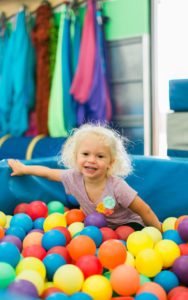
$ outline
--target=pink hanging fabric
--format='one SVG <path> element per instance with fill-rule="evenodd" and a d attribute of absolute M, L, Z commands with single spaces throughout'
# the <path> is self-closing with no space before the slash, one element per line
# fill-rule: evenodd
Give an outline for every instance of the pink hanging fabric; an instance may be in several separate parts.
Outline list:
<path fill-rule="evenodd" d="M 80 49 L 80 53 L 79 58 L 78 65 L 71 87 L 71 92 L 74 96 L 75 100 L 82 104 L 88 100 L 90 93 L 92 85 L 94 70 L 96 51 L 96 45 L 94 19 L 95 18 L 94 11 L 93 0 L 88 0 L 88 4 L 86 13 L 85 18 L 82 37 Z"/>

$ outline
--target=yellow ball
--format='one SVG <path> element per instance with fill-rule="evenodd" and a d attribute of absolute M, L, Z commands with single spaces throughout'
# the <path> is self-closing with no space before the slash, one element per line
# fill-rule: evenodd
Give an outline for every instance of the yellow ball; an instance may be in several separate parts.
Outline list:
<path fill-rule="evenodd" d="M 4 227 L 6 228 L 6 229 L 10 227 L 10 222 L 12 218 L 12 216 L 11 215 L 7 215 L 6 218 L 6 223 Z"/>
<path fill-rule="evenodd" d="M 132 252 L 131 254 L 128 250 L 127 252 L 127 256 L 125 262 L 126 265 L 129 265 L 134 267 L 135 265 L 135 259 L 133 255 L 132 256 Z"/>
<path fill-rule="evenodd" d="M 110 283 L 108 279 L 105 277 L 101 275 L 93 275 L 89 277 L 85 280 L 85 281 L 82 288 L 82 291 L 91 296 L 93 300 L 110 300 L 112 296 L 112 288 Z"/>
<path fill-rule="evenodd" d="M 72 237 L 76 234 L 82 231 L 84 227 L 84 223 L 80 222 L 75 222 L 71 224 L 68 226 L 68 229 Z"/>
<path fill-rule="evenodd" d="M 153 248 L 154 243 L 153 242 L 152 238 L 146 233 L 142 231 L 135 231 L 128 236 L 127 241 L 127 247 L 128 251 L 132 253 L 135 257 L 141 250 L 147 249 L 145 248 Z"/>
<path fill-rule="evenodd" d="M 158 241 L 162 240 L 162 235 L 160 231 L 156 228 L 151 226 L 150 226 L 143 228 L 142 231 L 143 232 L 147 233 L 152 239 L 154 243 L 154 246 Z"/>
<path fill-rule="evenodd" d="M 55 273 L 53 278 L 54 286 L 60 289 L 65 293 L 69 295 L 71 295 L 81 290 L 84 280 L 84 276 L 81 270 L 76 266 L 71 264 L 67 264 L 67 265 L 60 266 Z"/>
<path fill-rule="evenodd" d="M 46 277 L 46 269 L 44 265 L 40 259 L 33 257 L 28 257 L 21 259 L 16 268 L 16 273 L 17 275 L 24 271 L 25 270 L 33 270 L 39 273 L 42 278 L 45 279 Z"/>
<path fill-rule="evenodd" d="M 43 226 L 44 231 L 46 232 L 58 226 L 66 227 L 67 223 L 66 224 L 66 219 L 64 215 L 65 214 L 57 213 L 53 213 L 49 215 L 45 220 Z"/>
<path fill-rule="evenodd" d="M 0 212 L 0 226 L 4 227 L 6 224 L 7 218 L 5 214 L 1 211 Z"/>
<path fill-rule="evenodd" d="M 168 230 L 175 229 L 175 225 L 177 218 L 175 217 L 171 217 L 167 218 L 163 221 L 162 226 L 163 233 L 164 232 Z"/>
<path fill-rule="evenodd" d="M 161 256 L 158 252 L 153 249 L 145 249 L 141 251 L 140 251 L 136 257 L 135 264 L 136 268 L 139 273 L 144 275 L 148 277 L 153 277 L 157 275 L 162 269 L 163 265 L 162 257 Z"/>
<path fill-rule="evenodd" d="M 168 268 L 172 266 L 176 258 L 178 258 L 180 255 L 180 251 L 179 247 L 174 241 L 170 240 L 161 240 L 155 245 L 154 249 L 161 255 L 163 262 L 163 266 L 164 268 Z"/>
<path fill-rule="evenodd" d="M 36 271 L 32 270 L 25 270 L 21 272 L 16 278 L 16 279 L 20 279 L 27 280 L 34 284 L 40 296 L 43 292 L 44 288 L 44 281 L 40 274 Z"/>

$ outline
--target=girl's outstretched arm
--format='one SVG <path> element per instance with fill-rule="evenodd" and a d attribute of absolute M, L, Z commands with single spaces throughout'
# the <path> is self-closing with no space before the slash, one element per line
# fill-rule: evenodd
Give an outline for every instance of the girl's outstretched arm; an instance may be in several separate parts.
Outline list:
<path fill-rule="evenodd" d="M 26 165 L 21 162 L 18 160 L 13 159 L 9 159 L 8 162 L 8 164 L 12 170 L 11 176 L 15 176 L 30 175 L 38 176 L 54 181 L 61 181 L 61 175 L 63 170 L 59 169 L 52 169 L 48 167 L 37 165 L 36 166 Z"/>

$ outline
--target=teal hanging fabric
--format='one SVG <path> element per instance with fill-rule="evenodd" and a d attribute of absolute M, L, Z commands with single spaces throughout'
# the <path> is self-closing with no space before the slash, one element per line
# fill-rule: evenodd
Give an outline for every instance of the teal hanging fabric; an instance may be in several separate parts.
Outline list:
<path fill-rule="evenodd" d="M 16 26 L 11 35 L 9 40 L 2 71 L 2 79 L 0 82 L 0 126 L 1 134 L 5 134 L 9 133 L 14 136 L 21 136 L 28 128 L 28 112 L 34 102 L 35 89 L 34 80 L 34 54 L 30 38 L 27 30 L 24 9 L 17 14 L 16 21 Z"/>
<path fill-rule="evenodd" d="M 8 43 L 8 39 L 9 35 L 6 21 L 6 17 L 4 13 L 2 13 L 2 16 L 0 18 L 0 79 L 1 81 L 3 67 L 4 59 L 5 54 L 7 49 Z"/>

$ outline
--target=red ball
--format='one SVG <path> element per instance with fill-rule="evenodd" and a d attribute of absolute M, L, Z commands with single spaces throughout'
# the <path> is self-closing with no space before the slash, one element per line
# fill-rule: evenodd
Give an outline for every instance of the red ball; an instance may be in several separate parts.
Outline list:
<path fill-rule="evenodd" d="M 110 299 L 112 300 L 134 300 L 134 298 L 129 296 L 118 296 L 120 297 L 114 297 Z"/>
<path fill-rule="evenodd" d="M 76 263 L 76 266 L 80 268 L 80 269 L 83 273 L 85 278 L 86 278 L 92 275 L 98 274 L 102 274 L 103 270 L 102 264 L 101 263 L 97 257 L 93 255 L 86 255 L 79 258 Z"/>
<path fill-rule="evenodd" d="M 45 299 L 49 296 L 55 293 L 59 293 L 57 292 L 63 293 L 61 292 L 63 291 L 58 288 L 54 287 L 50 287 L 46 289 L 45 289 L 42 295 L 41 296 L 42 299 Z"/>
<path fill-rule="evenodd" d="M 185 286 L 178 286 L 176 287 L 171 290 L 170 291 L 168 294 L 168 300 L 172 300 L 172 299 L 174 300 L 176 297 L 177 296 L 184 292 L 187 292 L 188 290 Z"/>
<path fill-rule="evenodd" d="M 40 245 L 34 245 L 27 247 L 24 249 L 23 249 L 22 253 L 23 257 L 35 257 L 41 260 L 43 260 L 43 259 L 46 255 L 46 250 Z"/>
<path fill-rule="evenodd" d="M 187 300 L 188 298 L 188 291 L 184 291 L 180 292 L 180 294 L 176 294 L 176 295 L 170 298 L 170 300 Z"/>
<path fill-rule="evenodd" d="M 79 209 L 72 209 L 68 211 L 67 210 L 66 217 L 67 225 L 69 225 L 75 222 L 83 222 L 85 218 L 85 215 L 83 211 Z"/>
<path fill-rule="evenodd" d="M 22 203 L 18 204 L 15 208 L 13 213 L 14 215 L 20 213 L 26 213 L 27 207 L 30 205 L 27 203 Z"/>
<path fill-rule="evenodd" d="M 188 244 L 186 243 L 182 244 L 179 245 L 180 250 L 180 254 L 183 255 L 188 255 Z"/>
<path fill-rule="evenodd" d="M 57 246 L 53 247 L 47 251 L 47 255 L 50 254 L 54 253 L 57 254 L 61 255 L 66 261 L 68 264 L 72 262 L 72 260 L 67 249 L 68 248 L 66 248 L 62 246 Z"/>
<path fill-rule="evenodd" d="M 37 200 L 32 202 L 28 205 L 28 206 L 26 210 L 26 213 L 30 216 L 33 221 L 37 219 L 38 218 L 44 217 L 43 218 L 47 217 L 48 213 L 48 206 L 46 205 L 47 204 L 41 201 Z"/>
<path fill-rule="evenodd" d="M 112 229 L 108 227 L 101 227 L 100 230 L 102 234 L 103 242 L 107 240 L 114 239 L 119 239 L 117 233 Z"/>
<path fill-rule="evenodd" d="M 135 231 L 132 227 L 125 225 L 121 226 L 119 226 L 119 227 L 115 229 L 115 231 L 117 234 L 119 239 L 126 241 L 129 235 Z"/>
<path fill-rule="evenodd" d="M 66 239 L 66 245 L 70 242 L 72 237 L 71 236 L 70 232 L 69 231 L 66 227 L 61 226 L 57 226 L 57 227 L 52 228 L 58 230 L 62 233 L 63 233 Z"/>

